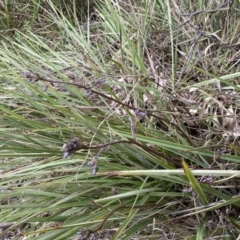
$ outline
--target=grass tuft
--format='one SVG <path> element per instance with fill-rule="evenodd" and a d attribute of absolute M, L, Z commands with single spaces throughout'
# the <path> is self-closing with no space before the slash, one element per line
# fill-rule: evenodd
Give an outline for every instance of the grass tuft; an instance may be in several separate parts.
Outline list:
<path fill-rule="evenodd" d="M 79 1 L 33 0 L 16 3 L 0 1 L 0 79 L 1 83 L 0 154 L 2 161 L 0 172 L 1 181 L 0 188 L 0 239 L 29 239 L 164 239 L 237 239 L 240 227 L 238 218 L 239 204 L 239 127 L 239 41 L 238 1 L 206 1 L 130 1 L 97 0 Z"/>

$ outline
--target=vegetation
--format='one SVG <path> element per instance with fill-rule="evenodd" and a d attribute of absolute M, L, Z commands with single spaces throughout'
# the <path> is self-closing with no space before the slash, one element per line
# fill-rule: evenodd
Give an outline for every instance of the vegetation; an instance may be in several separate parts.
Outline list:
<path fill-rule="evenodd" d="M 239 138 L 240 134 L 239 119 L 239 41 L 240 25 L 238 18 L 240 1 L 203 0 L 195 1 L 176 0 L 170 1 L 151 0 L 139 1 L 109 0 L 85 1 L 23 0 L 19 1 L 0 1 L 0 65 L 1 117 L 0 154 L 2 161 L 1 167 L 0 218 L 1 239 L 126 239 L 237 239 L 240 227 L 238 216 L 240 207 L 239 184 Z"/>

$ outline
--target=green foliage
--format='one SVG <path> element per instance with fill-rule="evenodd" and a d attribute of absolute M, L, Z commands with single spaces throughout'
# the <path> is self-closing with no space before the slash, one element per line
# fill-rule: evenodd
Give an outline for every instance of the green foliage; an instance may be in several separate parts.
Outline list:
<path fill-rule="evenodd" d="M 104 0 L 94 1 L 35 1 L 15 3 L 0 1 L 1 44 L 0 48 L 1 116 L 0 155 L 2 159 L 0 193 L 0 237 L 24 235 L 26 239 L 88 239 L 92 238 L 121 239 L 206 239 L 222 237 L 228 239 L 236 239 L 239 231 L 238 214 L 239 210 L 238 181 L 239 148 L 237 144 L 238 122 L 238 100 L 225 100 L 229 88 L 239 90 L 237 78 L 240 74 L 238 60 L 238 1 L 226 4 L 218 0 L 204 1 L 121 1 Z M 73 158 L 63 158 L 63 143 L 67 148 L 74 137 L 80 139 L 78 147 L 68 151 Z"/>

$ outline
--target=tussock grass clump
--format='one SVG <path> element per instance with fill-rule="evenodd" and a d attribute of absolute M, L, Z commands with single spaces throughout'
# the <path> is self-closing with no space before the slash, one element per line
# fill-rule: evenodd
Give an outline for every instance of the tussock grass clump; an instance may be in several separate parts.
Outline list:
<path fill-rule="evenodd" d="M 0 239 L 11 237 L 29 239 L 185 239 L 237 239 L 239 231 L 238 211 L 240 206 L 238 193 L 239 171 L 239 89 L 238 78 L 240 74 L 238 61 L 239 43 L 238 3 L 231 1 L 165 1 L 114 1 L 110 0 L 88 1 L 79 6 L 77 1 L 22 1 L 18 6 L 2 3 L 1 10 L 2 31 L 0 51 L 1 131 L 0 139 L 1 173 Z"/>

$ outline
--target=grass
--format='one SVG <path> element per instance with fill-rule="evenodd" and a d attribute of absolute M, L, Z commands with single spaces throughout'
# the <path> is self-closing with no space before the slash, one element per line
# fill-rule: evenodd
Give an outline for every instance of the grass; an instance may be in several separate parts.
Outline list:
<path fill-rule="evenodd" d="M 1 168 L 0 217 L 1 239 L 108 239 L 238 239 L 240 225 L 238 218 L 239 207 L 239 118 L 238 78 L 240 74 L 238 61 L 239 49 L 238 2 L 208 1 L 144 1 L 140 2 L 101 0 L 80 5 L 78 1 L 32 1 L 28 0 L 14 5 L 8 2 L 2 4 L 0 13 L 1 29 L 0 64 L 1 117 L 0 154 L 2 161 Z"/>

